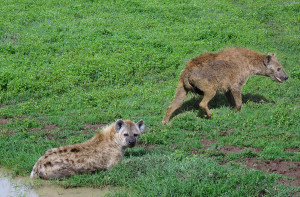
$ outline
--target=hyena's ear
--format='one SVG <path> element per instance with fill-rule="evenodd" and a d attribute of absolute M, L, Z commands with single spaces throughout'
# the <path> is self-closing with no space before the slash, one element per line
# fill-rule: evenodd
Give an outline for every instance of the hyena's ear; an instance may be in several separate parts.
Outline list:
<path fill-rule="evenodd" d="M 118 133 L 121 129 L 121 128 L 125 126 L 125 124 L 123 120 L 121 119 L 120 119 L 116 121 L 115 124 L 115 129 Z"/>
<path fill-rule="evenodd" d="M 137 124 L 136 122 L 137 127 L 141 133 L 143 132 L 145 128 L 145 124 L 143 120 L 140 120 Z"/>
<path fill-rule="evenodd" d="M 264 63 L 267 67 L 270 63 L 272 58 L 272 55 L 269 55 L 265 56 L 264 61 Z"/>

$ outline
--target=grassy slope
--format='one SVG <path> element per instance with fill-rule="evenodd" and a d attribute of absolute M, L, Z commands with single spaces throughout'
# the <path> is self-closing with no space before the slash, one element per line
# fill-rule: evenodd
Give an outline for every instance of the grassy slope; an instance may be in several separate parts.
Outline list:
<path fill-rule="evenodd" d="M 91 176 L 83 175 L 64 180 L 61 184 L 74 186 L 79 185 L 114 185 L 130 187 L 136 194 L 151 195 L 163 194 L 210 195 L 258 195 L 259 191 L 271 195 L 276 194 L 284 196 L 292 192 L 290 188 L 277 185 L 276 181 L 278 177 L 248 170 L 234 164 L 222 166 L 215 161 L 238 161 L 249 153 L 234 154 L 224 157 L 196 158 L 190 154 L 192 149 L 203 150 L 205 156 L 218 155 L 218 147 L 225 145 L 243 146 L 262 149 L 261 153 L 253 155 L 260 159 L 272 159 L 281 158 L 285 160 L 300 161 L 299 152 L 285 152 L 284 149 L 300 147 L 299 113 L 299 82 L 300 76 L 299 57 L 299 12 L 300 4 L 293 1 L 267 1 L 263 2 L 251 1 L 151 1 L 122 1 L 41 1 L 34 3 L 27 1 L 1 1 L 0 15 L 0 117 L 10 119 L 8 124 L 0 125 L 2 135 L 0 139 L 0 165 L 13 169 L 23 175 L 27 175 L 36 161 L 48 148 L 71 143 L 76 143 L 88 139 L 92 135 L 83 133 L 87 123 L 110 123 L 119 118 L 138 120 L 142 118 L 146 121 L 148 129 L 141 139 L 144 143 L 160 145 L 152 149 L 141 147 L 129 151 L 123 163 L 112 170 Z M 209 120 L 203 118 L 203 112 L 197 108 L 202 97 L 189 96 L 181 111 L 174 116 L 170 124 L 164 127 L 160 123 L 166 108 L 172 101 L 180 72 L 185 66 L 186 60 L 208 51 L 216 51 L 229 46 L 238 46 L 247 47 L 264 53 L 275 52 L 290 78 L 287 82 L 280 84 L 269 78 L 256 76 L 250 78 L 243 90 L 244 105 L 241 113 L 233 113 L 222 95 L 215 98 L 210 104 L 214 117 Z M 215 150 L 204 150 L 200 140 L 205 139 L 216 140 Z M 56 125 L 54 130 L 42 132 L 30 132 L 36 129 L 43 129 L 44 125 Z M 171 149 L 176 144 L 177 150 Z"/>

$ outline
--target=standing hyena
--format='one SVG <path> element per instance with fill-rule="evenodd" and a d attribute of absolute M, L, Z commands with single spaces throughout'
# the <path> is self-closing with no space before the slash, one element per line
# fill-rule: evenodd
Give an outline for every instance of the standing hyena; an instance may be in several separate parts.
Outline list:
<path fill-rule="evenodd" d="M 280 82 L 287 80 L 288 78 L 281 65 L 274 55 L 263 55 L 255 51 L 243 48 L 231 48 L 215 53 L 210 53 L 201 55 L 193 59 L 188 62 L 186 68 L 182 71 L 173 103 L 168 108 L 165 116 L 162 122 L 164 124 L 168 122 L 173 112 L 181 106 L 189 91 L 205 94 L 199 105 L 206 113 L 208 117 L 211 117 L 211 113 L 208 107 L 209 101 L 219 92 L 224 92 L 230 104 L 235 105 L 234 111 L 239 111 L 242 105 L 241 90 L 250 75 L 261 75 L 270 77 Z"/>
<path fill-rule="evenodd" d="M 69 177 L 75 174 L 87 173 L 91 173 L 98 170 L 108 170 L 113 165 L 115 165 L 123 159 L 124 151 L 127 147 L 131 148 L 135 146 L 141 134 L 145 128 L 144 120 L 140 120 L 137 124 L 129 120 L 117 120 L 117 121 L 96 134 L 93 138 L 83 143 L 55 148 L 49 150 L 41 157 L 39 159 L 34 166 L 30 177 L 33 178 L 40 177 L 45 179 Z"/>

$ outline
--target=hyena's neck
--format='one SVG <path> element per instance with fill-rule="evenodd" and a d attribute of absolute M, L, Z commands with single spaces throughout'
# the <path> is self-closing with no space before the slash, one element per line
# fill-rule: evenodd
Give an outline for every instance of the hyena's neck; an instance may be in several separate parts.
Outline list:
<path fill-rule="evenodd" d="M 124 147 L 118 138 L 114 138 L 113 142 L 111 143 L 114 143 L 120 150 L 124 152 L 124 149 L 125 151 L 126 147 Z"/>
<path fill-rule="evenodd" d="M 264 61 L 265 55 L 261 55 L 260 53 L 259 58 L 257 54 L 255 57 L 251 58 L 250 57 L 249 68 L 249 76 L 252 75 L 266 75 L 266 66 L 264 65 Z"/>

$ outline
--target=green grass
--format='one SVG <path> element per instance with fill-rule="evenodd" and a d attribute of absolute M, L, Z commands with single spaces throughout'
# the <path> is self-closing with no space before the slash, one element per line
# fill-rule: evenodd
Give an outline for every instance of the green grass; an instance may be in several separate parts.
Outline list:
<path fill-rule="evenodd" d="M 111 170 L 91 175 L 79 175 L 57 183 L 67 186 L 88 186 L 99 187 L 110 185 L 128 188 L 128 195 L 147 196 L 255 196 L 263 194 L 271 196 L 289 196 L 298 189 L 282 185 L 278 182 L 279 176 L 250 170 L 235 163 L 247 157 L 270 160 L 300 161 L 300 152 L 286 152 L 286 148 L 300 148 L 300 91 L 299 87 L 300 77 L 299 54 L 300 50 L 299 3 L 295 1 L 266 1 L 262 2 L 237 0 L 227 1 L 186 1 L 182 0 L 170 1 L 166 0 L 148 1 L 133 0 L 113 1 L 2 1 L 0 11 L 0 118 L 10 120 L 5 124 L 0 124 L 0 165 L 14 170 L 15 173 L 28 176 L 35 162 L 47 149 L 58 146 L 81 142 L 91 137 L 94 131 L 85 129 L 87 124 L 109 124 L 120 118 L 134 120 L 145 119 L 147 130 L 141 138 L 141 142 L 157 146 L 153 149 L 142 146 L 128 151 L 123 162 Z M 188 60 L 202 53 L 218 51 L 229 46 L 246 47 L 264 53 L 275 53 L 290 78 L 284 83 L 280 84 L 269 78 L 258 76 L 251 77 L 243 89 L 243 107 L 241 112 L 233 113 L 223 95 L 216 96 L 209 104 L 213 113 L 213 118 L 208 120 L 198 106 L 202 97 L 190 95 L 168 125 L 164 126 L 160 123 L 168 106 L 172 102 L 180 73 Z M 245 151 L 241 153 L 222 154 L 219 150 L 224 145 L 262 149 L 260 153 Z M 204 149 L 200 142 L 202 139 L 215 140 L 210 149 Z M 197 158 L 190 152 L 195 149 L 202 153 Z M 51 131 L 44 130 L 45 125 L 55 125 Z M 226 165 L 220 165 L 219 162 L 230 162 Z"/>

